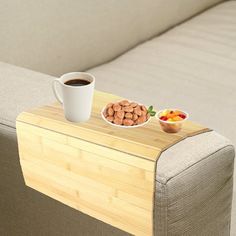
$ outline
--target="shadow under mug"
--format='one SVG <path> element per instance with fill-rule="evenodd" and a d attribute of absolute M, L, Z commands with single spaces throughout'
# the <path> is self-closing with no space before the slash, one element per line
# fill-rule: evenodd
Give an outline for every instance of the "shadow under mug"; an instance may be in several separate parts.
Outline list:
<path fill-rule="evenodd" d="M 90 117 L 92 108 L 93 97 L 95 82 L 95 77 L 89 73 L 81 72 L 71 72 L 63 75 L 59 78 L 54 80 L 52 86 L 54 94 L 57 99 L 63 106 L 65 118 L 70 121 L 75 122 L 83 122 L 87 121 Z M 67 82 L 74 79 L 85 80 L 89 82 L 88 84 L 79 86 L 75 86 L 64 84 Z M 60 88 L 60 93 L 58 92 L 58 88 L 58 84 Z"/>

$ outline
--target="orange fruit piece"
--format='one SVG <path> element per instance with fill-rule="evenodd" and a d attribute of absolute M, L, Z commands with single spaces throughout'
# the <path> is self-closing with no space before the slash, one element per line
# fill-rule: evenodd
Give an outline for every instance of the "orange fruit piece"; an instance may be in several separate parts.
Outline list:
<path fill-rule="evenodd" d="M 175 116 L 177 116 L 181 114 L 182 114 L 182 112 L 177 110 L 174 112 Z"/>
<path fill-rule="evenodd" d="M 174 118 L 176 116 L 174 112 L 170 113 L 169 113 L 166 115 L 168 119 L 170 118 Z"/>
<path fill-rule="evenodd" d="M 172 118 L 173 121 L 179 121 L 184 120 L 180 117 L 178 116 L 174 116 L 176 117 Z"/>

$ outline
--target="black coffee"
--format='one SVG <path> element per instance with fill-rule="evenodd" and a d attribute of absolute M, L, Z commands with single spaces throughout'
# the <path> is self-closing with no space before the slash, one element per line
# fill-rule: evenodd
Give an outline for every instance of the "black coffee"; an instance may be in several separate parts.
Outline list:
<path fill-rule="evenodd" d="M 90 81 L 82 79 L 71 79 L 73 80 L 66 81 L 64 84 L 71 86 L 82 86 L 90 84 Z"/>

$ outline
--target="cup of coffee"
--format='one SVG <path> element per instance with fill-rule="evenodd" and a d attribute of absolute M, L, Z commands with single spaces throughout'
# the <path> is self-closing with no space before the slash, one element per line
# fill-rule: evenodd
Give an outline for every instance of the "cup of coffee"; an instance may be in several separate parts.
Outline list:
<path fill-rule="evenodd" d="M 59 78 L 54 80 L 52 85 L 54 94 L 58 101 L 63 105 L 65 118 L 70 121 L 75 122 L 82 122 L 86 121 L 90 118 L 92 106 L 93 97 L 95 81 L 95 77 L 89 73 L 81 72 L 70 72 L 72 73 L 67 73 L 63 75 Z M 60 88 L 60 93 L 58 92 L 58 88 Z"/>

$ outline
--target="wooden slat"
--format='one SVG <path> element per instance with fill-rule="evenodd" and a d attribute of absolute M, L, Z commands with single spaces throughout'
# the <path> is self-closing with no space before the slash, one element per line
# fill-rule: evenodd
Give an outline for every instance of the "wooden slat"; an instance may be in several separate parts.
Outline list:
<path fill-rule="evenodd" d="M 136 222 L 130 219 L 128 225 L 125 217 L 116 217 L 118 216 L 117 212 L 112 214 L 109 209 L 110 207 L 105 209 L 98 205 L 93 203 L 97 201 L 95 199 L 91 202 L 84 200 L 79 199 L 73 195 L 69 194 L 68 189 L 64 189 L 60 191 L 57 186 L 55 186 L 50 180 L 50 182 L 42 180 L 41 176 L 34 177 L 37 175 L 32 175 L 32 172 L 27 172 L 26 166 L 24 169 L 26 182 L 28 186 L 33 188 L 69 206 L 87 214 L 103 221 L 113 226 L 124 230 L 128 232 L 132 232 L 135 235 L 145 236 L 146 235 L 152 235 L 152 232 L 150 230 L 151 227 L 147 228 L 139 225 L 139 222 Z M 146 219 L 149 220 L 151 219 Z"/>
<path fill-rule="evenodd" d="M 154 177 L 154 162 L 111 149 L 71 137 L 69 137 L 70 143 L 67 136 L 63 134 L 57 134 L 57 138 L 54 132 L 20 122 L 17 122 L 17 131 L 19 146 L 20 159 L 25 181 L 27 185 L 70 206 L 121 229 L 137 235 L 152 235 L 152 224 Z M 129 160 L 125 160 L 126 155 Z M 133 158 L 134 163 L 130 160 Z M 71 143 L 75 145 L 69 145 Z"/>

